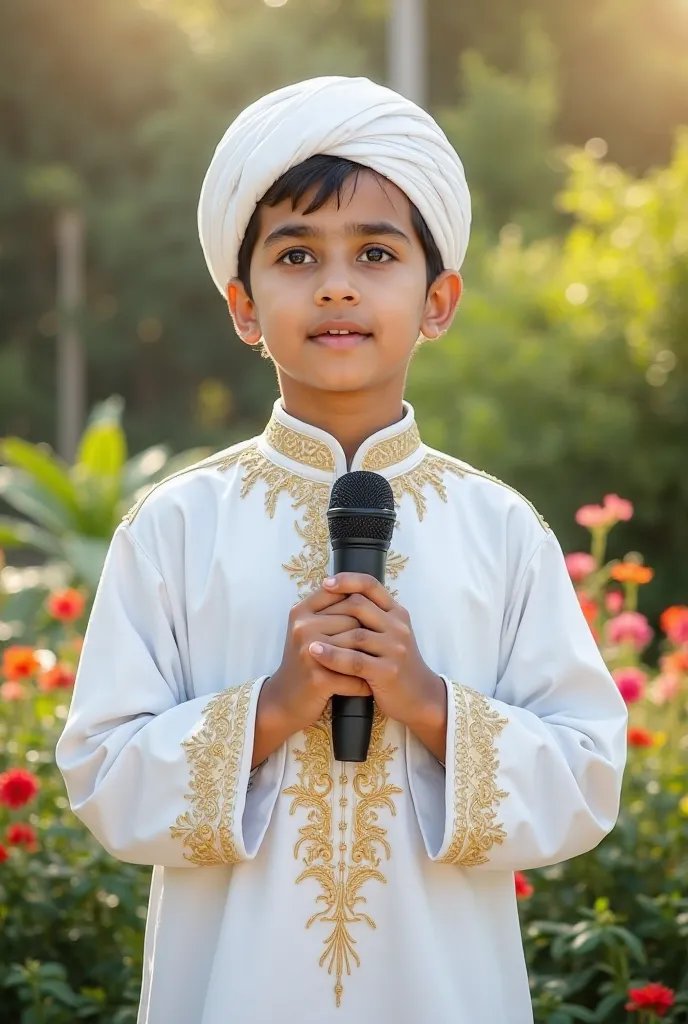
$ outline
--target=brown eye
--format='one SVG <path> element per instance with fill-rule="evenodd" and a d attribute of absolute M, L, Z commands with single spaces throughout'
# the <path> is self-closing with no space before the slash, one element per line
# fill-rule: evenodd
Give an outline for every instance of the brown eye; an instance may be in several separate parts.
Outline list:
<path fill-rule="evenodd" d="M 371 247 L 365 251 L 364 255 L 368 257 L 368 262 L 381 263 L 387 262 L 394 259 L 394 257 L 384 249 L 377 247 Z"/>
<path fill-rule="evenodd" d="M 311 255 L 304 250 L 300 249 L 293 249 L 282 255 L 278 261 L 288 266 L 300 266 L 306 264 L 306 258 Z M 292 258 L 294 259 L 292 263 Z"/>

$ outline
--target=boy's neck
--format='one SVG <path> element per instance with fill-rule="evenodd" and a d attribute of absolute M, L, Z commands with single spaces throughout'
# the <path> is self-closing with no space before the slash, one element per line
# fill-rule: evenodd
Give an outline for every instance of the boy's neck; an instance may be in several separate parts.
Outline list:
<path fill-rule="evenodd" d="M 351 464 L 353 457 L 364 441 L 379 431 L 403 419 L 403 396 L 396 388 L 396 393 L 387 395 L 370 392 L 333 392 L 317 391 L 306 395 L 291 387 L 282 387 L 282 403 L 286 412 L 300 421 L 325 431 L 338 441 L 346 455 L 347 465 Z"/>

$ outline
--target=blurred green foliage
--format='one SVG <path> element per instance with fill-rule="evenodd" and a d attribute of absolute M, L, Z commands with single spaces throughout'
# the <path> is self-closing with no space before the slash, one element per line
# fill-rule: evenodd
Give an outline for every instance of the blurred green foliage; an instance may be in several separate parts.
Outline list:
<path fill-rule="evenodd" d="M 0 549 L 27 548 L 69 566 L 77 579 L 94 589 L 100 577 L 111 538 L 122 517 L 153 483 L 198 461 L 211 453 L 202 449 L 191 450 L 172 457 L 166 445 L 156 445 L 127 460 L 127 440 L 120 422 L 122 404 L 116 397 L 95 407 L 82 438 L 74 465 L 69 467 L 50 450 L 15 437 L 0 439 L 0 456 L 6 464 L 0 471 L 0 497 L 21 516 L 0 516 Z"/>
<path fill-rule="evenodd" d="M 497 246 L 478 253 L 467 273 L 465 296 L 453 328 L 441 343 L 425 345 L 414 362 L 409 393 L 420 414 L 426 441 L 518 485 L 538 506 L 569 548 L 579 545 L 582 532 L 568 521 L 572 511 L 607 490 L 631 498 L 637 511 L 626 537 L 631 549 L 642 550 L 661 577 L 648 596 L 652 614 L 688 590 L 688 477 L 686 459 L 688 448 L 688 131 L 679 134 L 671 164 L 638 180 L 587 151 L 573 150 L 566 155 L 567 180 L 558 203 L 574 222 L 566 237 L 523 244 L 519 227 L 506 227 Z"/>

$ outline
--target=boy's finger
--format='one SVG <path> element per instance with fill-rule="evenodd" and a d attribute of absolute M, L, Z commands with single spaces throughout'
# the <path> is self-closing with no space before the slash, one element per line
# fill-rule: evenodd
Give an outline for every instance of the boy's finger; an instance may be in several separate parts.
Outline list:
<path fill-rule="evenodd" d="M 351 650 L 358 650 L 377 657 L 382 656 L 385 650 L 384 638 L 382 633 L 368 630 L 358 626 L 347 631 L 331 636 L 332 642 L 331 646 Z"/>
<path fill-rule="evenodd" d="M 356 629 L 359 625 L 359 620 L 349 615 L 329 613 L 326 611 L 319 614 L 315 625 L 318 632 L 325 636 L 332 636 L 347 633 Z"/>
<path fill-rule="evenodd" d="M 341 572 L 335 576 L 324 580 L 323 589 L 330 593 L 341 595 L 361 594 L 385 611 L 391 611 L 396 604 L 384 586 L 371 575 L 361 573 Z"/>
<path fill-rule="evenodd" d="M 320 612 L 333 606 L 342 601 L 345 595 L 328 590 L 321 587 L 305 596 L 294 608 L 303 608 L 314 613 Z"/>
<path fill-rule="evenodd" d="M 361 626 L 380 633 L 385 632 L 388 628 L 387 612 L 382 610 L 378 605 L 368 598 L 357 593 L 344 598 L 336 610 L 341 615 L 354 617 Z"/>
<path fill-rule="evenodd" d="M 367 680 L 375 674 L 375 667 L 378 659 L 357 650 L 347 650 L 317 641 L 310 645 L 309 650 L 318 663 L 339 674 L 349 676 L 353 676 Z"/>

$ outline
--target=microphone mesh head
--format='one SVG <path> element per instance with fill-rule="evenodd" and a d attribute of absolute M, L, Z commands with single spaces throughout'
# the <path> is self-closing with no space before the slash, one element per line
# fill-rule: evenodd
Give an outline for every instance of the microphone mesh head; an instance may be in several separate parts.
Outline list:
<path fill-rule="evenodd" d="M 329 519 L 330 536 L 333 541 L 356 537 L 389 542 L 392 537 L 394 526 L 394 519 L 375 515 L 375 509 L 395 512 L 395 505 L 393 491 L 388 481 L 378 473 L 365 471 L 355 471 L 343 475 L 334 482 L 329 505 L 329 509 L 346 509 L 358 510 L 359 514 L 342 515 Z M 361 509 L 371 510 L 369 514 L 360 515 Z"/>

